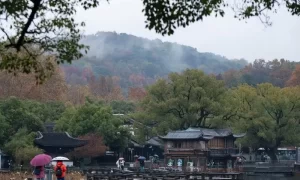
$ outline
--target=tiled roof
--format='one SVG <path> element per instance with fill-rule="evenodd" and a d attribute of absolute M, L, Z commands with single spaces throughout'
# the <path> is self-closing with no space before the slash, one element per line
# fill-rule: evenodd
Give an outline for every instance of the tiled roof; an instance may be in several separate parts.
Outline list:
<path fill-rule="evenodd" d="M 179 131 L 175 131 L 169 132 L 166 136 L 160 137 L 163 139 L 202 139 L 207 140 L 212 139 L 215 137 L 223 137 L 232 136 L 236 138 L 239 138 L 245 136 L 245 134 L 239 134 L 237 135 L 233 134 L 231 130 L 229 129 L 216 129 L 198 128 L 189 128 L 186 130 Z"/>
<path fill-rule="evenodd" d="M 146 142 L 147 145 L 158 146 L 163 146 L 163 144 L 161 140 L 161 139 L 158 138 L 160 137 L 153 137 L 147 141 Z"/>
<path fill-rule="evenodd" d="M 141 145 L 133 140 L 130 140 L 130 142 L 133 147 L 137 147 L 142 148 L 145 146 Z"/>
<path fill-rule="evenodd" d="M 233 135 L 232 131 L 229 129 L 215 129 L 199 128 L 189 128 L 185 131 L 198 131 L 202 132 L 203 136 L 209 136 L 220 137 L 224 137 L 228 136 Z"/>
<path fill-rule="evenodd" d="M 165 136 L 160 138 L 165 139 L 197 139 L 202 138 L 202 132 L 200 131 L 172 131 L 174 132 L 170 132 Z"/>
<path fill-rule="evenodd" d="M 67 132 L 63 133 L 44 133 L 38 132 L 39 136 L 39 137 L 34 140 L 34 143 L 37 145 L 51 147 L 80 147 L 86 145 L 88 141 L 84 140 L 77 139 L 70 136 Z"/>

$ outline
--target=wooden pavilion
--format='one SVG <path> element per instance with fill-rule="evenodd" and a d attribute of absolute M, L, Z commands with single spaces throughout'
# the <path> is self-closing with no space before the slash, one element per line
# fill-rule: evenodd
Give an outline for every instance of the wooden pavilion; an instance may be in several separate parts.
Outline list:
<path fill-rule="evenodd" d="M 172 167 L 178 167 L 186 169 L 197 169 L 200 171 L 206 170 L 208 166 L 210 169 L 216 168 L 226 170 L 232 168 L 236 159 L 239 155 L 238 149 L 234 144 L 235 140 L 244 136 L 246 134 L 233 134 L 230 129 L 218 129 L 196 128 L 188 128 L 190 129 L 179 131 L 174 131 L 170 132 L 165 136 L 159 138 L 164 139 L 164 143 L 165 165 Z"/>

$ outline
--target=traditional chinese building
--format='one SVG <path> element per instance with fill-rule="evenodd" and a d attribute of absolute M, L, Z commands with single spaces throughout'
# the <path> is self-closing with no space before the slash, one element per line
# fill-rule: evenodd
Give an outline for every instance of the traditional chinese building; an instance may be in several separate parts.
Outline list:
<path fill-rule="evenodd" d="M 235 161 L 238 155 L 238 149 L 234 144 L 236 139 L 244 136 L 245 134 L 236 135 L 232 133 L 231 129 L 217 129 L 195 128 L 191 128 L 181 131 L 176 131 L 170 132 L 165 136 L 161 137 L 164 141 L 164 147 L 165 163 L 169 166 L 181 167 L 185 169 L 188 167 L 196 168 L 201 171 L 205 170 L 208 167 L 213 168 L 224 169 L 224 170 L 232 168 Z"/>
<path fill-rule="evenodd" d="M 135 160 L 134 156 L 139 155 L 137 156 L 142 156 L 146 157 L 147 160 L 149 160 L 151 156 L 158 155 L 159 158 L 162 159 L 164 158 L 163 151 L 164 153 L 164 146 L 162 140 L 158 137 L 152 137 L 144 143 L 142 144 L 140 144 L 133 140 L 130 140 L 129 145 L 129 146 L 125 151 L 123 154 L 123 156 L 127 161 L 128 162 L 132 162 Z"/>
<path fill-rule="evenodd" d="M 45 123 L 46 132 L 38 132 L 38 137 L 34 140 L 34 144 L 45 151 L 45 153 L 46 153 L 52 156 L 56 156 L 63 155 L 70 152 L 74 150 L 74 148 L 80 147 L 86 145 L 88 142 L 86 140 L 82 140 L 75 138 L 71 136 L 66 132 L 60 133 L 53 132 L 54 123 L 47 123 L 46 125 Z"/>

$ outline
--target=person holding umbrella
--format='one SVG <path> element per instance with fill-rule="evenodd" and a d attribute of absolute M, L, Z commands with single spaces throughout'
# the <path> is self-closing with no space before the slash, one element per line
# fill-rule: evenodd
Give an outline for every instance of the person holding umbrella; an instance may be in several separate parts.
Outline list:
<path fill-rule="evenodd" d="M 159 158 L 160 157 L 156 154 L 155 154 L 152 159 L 153 166 L 154 168 L 158 168 L 159 166 L 158 162 Z"/>
<path fill-rule="evenodd" d="M 123 172 L 124 169 L 125 161 L 123 157 L 122 157 L 118 159 L 116 163 L 119 170 L 120 168 Z"/>
<path fill-rule="evenodd" d="M 44 180 L 45 178 L 45 170 L 44 166 L 37 166 L 35 167 L 34 168 L 34 169 L 33 173 L 36 179 L 37 180 Z"/>
<path fill-rule="evenodd" d="M 34 166 L 34 170 L 33 173 L 36 179 L 39 180 L 44 180 L 45 178 L 45 169 L 44 167 L 45 165 L 50 163 L 52 159 L 51 156 L 44 154 L 38 154 L 40 155 L 36 155 L 30 162 L 31 165 Z"/>
<path fill-rule="evenodd" d="M 144 162 L 146 158 L 144 156 L 140 156 L 138 159 L 140 163 L 140 171 L 143 172 L 144 172 L 144 170 L 145 162 Z"/>
<path fill-rule="evenodd" d="M 54 167 L 54 171 L 56 175 L 57 179 L 58 180 L 65 180 L 65 177 L 67 169 L 65 165 L 63 164 L 62 160 L 58 160 L 56 166 Z"/>

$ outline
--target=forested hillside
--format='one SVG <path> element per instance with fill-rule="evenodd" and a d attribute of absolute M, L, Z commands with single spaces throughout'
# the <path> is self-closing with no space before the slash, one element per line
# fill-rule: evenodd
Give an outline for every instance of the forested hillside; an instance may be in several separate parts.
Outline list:
<path fill-rule="evenodd" d="M 185 70 L 187 68 L 195 68 L 200 69 L 209 74 L 213 73 L 214 74 L 222 73 L 229 70 L 235 70 L 243 68 L 247 65 L 247 61 L 243 60 L 230 60 L 224 57 L 210 53 L 201 53 L 197 51 L 197 49 L 187 46 L 180 45 L 175 43 L 163 42 L 160 40 L 150 40 L 123 33 L 119 34 L 112 32 L 100 32 L 94 35 L 88 35 L 82 40 L 84 44 L 89 45 L 90 49 L 85 57 L 80 60 L 75 62 L 71 65 L 64 65 L 63 67 L 66 77 L 67 82 L 71 84 L 87 84 L 92 77 L 107 76 L 114 76 L 119 78 L 122 89 L 127 89 L 128 87 L 152 84 L 158 77 L 165 77 L 171 72 L 177 72 Z"/>
<path fill-rule="evenodd" d="M 16 162 L 28 162 L 33 156 L 42 151 L 33 146 L 34 135 L 36 131 L 42 131 L 44 122 L 56 122 L 56 131 L 67 131 L 73 135 L 90 139 L 101 135 L 98 152 L 81 150 L 89 156 L 101 153 L 108 147 L 122 152 L 130 135 L 129 130 L 122 126 L 126 120 L 112 114 L 125 114 L 131 118 L 135 119 L 135 137 L 130 137 L 142 143 L 149 137 L 166 134 L 170 130 L 183 129 L 190 126 L 217 127 L 232 127 L 235 131 L 244 132 L 251 129 L 247 136 L 241 143 L 254 149 L 261 147 L 276 149 L 280 146 L 298 146 L 300 142 L 299 114 L 300 106 L 300 65 L 296 62 L 292 62 L 284 59 L 268 61 L 261 59 L 248 64 L 243 60 L 235 60 L 231 61 L 223 57 L 207 53 L 200 53 L 192 48 L 175 44 L 147 40 L 124 34 L 120 35 L 113 33 L 99 33 L 98 35 L 88 36 L 84 41 L 91 43 L 91 50 L 89 55 L 71 65 L 65 65 L 59 66 L 53 61 L 54 75 L 42 84 L 36 84 L 36 74 L 24 74 L 20 73 L 15 76 L 7 71 L 0 71 L 0 145 L 6 153 L 13 156 Z M 170 71 L 180 71 L 183 73 L 175 73 Z M 153 84 L 146 89 L 145 85 Z M 166 78 L 157 80 L 160 76 Z M 149 131 L 149 126 L 154 126 Z M 203 69 L 203 71 L 191 68 Z M 117 136 L 114 132 L 120 132 Z"/>
<path fill-rule="evenodd" d="M 279 87 L 294 86 L 300 85 L 300 69 L 299 62 L 295 62 L 282 59 L 275 59 L 271 61 L 266 61 L 263 59 L 258 59 L 248 65 L 240 70 L 231 70 L 218 75 L 217 78 L 223 80 L 228 87 L 233 87 L 243 83 L 255 86 L 258 84 L 267 82 Z"/>

